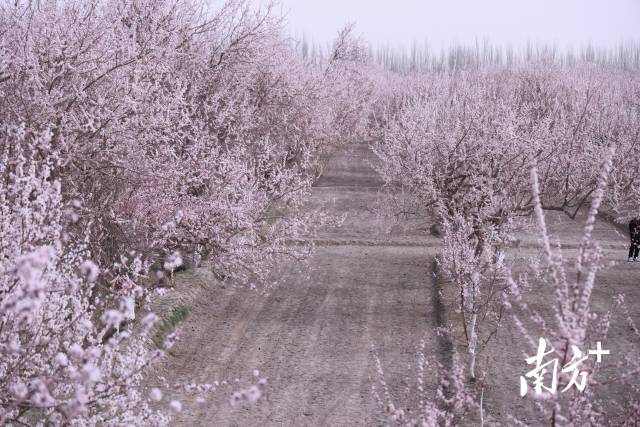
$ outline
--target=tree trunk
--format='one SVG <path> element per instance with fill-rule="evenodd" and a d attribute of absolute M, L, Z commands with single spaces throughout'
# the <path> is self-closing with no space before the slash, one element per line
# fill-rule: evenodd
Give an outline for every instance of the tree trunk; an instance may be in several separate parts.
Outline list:
<path fill-rule="evenodd" d="M 476 352 L 477 336 L 476 331 L 477 313 L 474 312 L 472 315 L 469 327 L 469 331 L 470 333 L 468 349 L 469 355 L 469 367 L 470 377 L 471 381 L 475 381 L 476 377 L 475 376 Z"/>

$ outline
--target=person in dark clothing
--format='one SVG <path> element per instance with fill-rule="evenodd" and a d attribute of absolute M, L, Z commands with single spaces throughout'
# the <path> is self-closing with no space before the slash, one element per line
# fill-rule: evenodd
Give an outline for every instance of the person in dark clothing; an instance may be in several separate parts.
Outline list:
<path fill-rule="evenodd" d="M 631 243 L 629 250 L 629 256 L 628 261 L 638 261 L 638 257 L 640 250 L 640 218 L 635 217 L 631 220 L 629 224 L 629 229 L 630 233 Z"/>

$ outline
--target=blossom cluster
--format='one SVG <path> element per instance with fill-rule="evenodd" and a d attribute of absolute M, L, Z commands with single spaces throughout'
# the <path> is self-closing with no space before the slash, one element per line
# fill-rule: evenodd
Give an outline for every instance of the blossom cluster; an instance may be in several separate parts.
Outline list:
<path fill-rule="evenodd" d="M 358 136 L 367 120 L 367 77 L 358 69 L 360 48 L 348 28 L 339 34 L 330 60 L 311 65 L 301 60 L 283 33 L 273 5 L 258 6 L 244 0 L 230 0 L 212 7 L 206 1 L 176 0 L 48 0 L 36 2 L 15 1 L 0 8 L 0 423 L 115 425 L 163 424 L 168 420 L 157 404 L 162 392 L 142 390 L 143 372 L 161 353 L 147 347 L 147 337 L 158 317 L 147 313 L 150 286 L 205 256 L 218 277 L 257 282 L 280 255 L 300 256 L 302 250 L 286 241 L 308 231 L 315 218 L 297 209 L 319 173 L 322 157 L 338 144 Z M 171 409 L 180 410 L 181 402 L 170 402 Z M 169 347 L 176 338 L 170 335 L 165 344 Z"/>

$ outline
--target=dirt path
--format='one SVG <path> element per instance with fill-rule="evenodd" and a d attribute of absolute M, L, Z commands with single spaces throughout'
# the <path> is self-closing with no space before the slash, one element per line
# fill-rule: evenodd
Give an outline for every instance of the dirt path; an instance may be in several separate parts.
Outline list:
<path fill-rule="evenodd" d="M 220 285 L 210 286 L 191 310 L 190 318 L 180 327 L 180 339 L 158 371 L 172 384 L 176 382 L 212 383 L 217 380 L 242 378 L 241 384 L 251 380 L 251 371 L 256 368 L 269 379 L 268 395 L 253 407 L 231 407 L 228 402 L 231 392 L 240 387 L 231 386 L 207 397 L 204 403 L 196 403 L 192 394 L 177 395 L 186 407 L 172 425 L 222 425 L 226 426 L 315 425 L 347 426 L 380 424 L 371 392 L 370 377 L 375 374 L 371 349 L 372 342 L 377 345 L 392 386 L 402 389 L 408 366 L 415 365 L 417 343 L 427 331 L 432 331 L 437 320 L 434 305 L 431 257 L 438 244 L 437 239 L 414 231 L 386 233 L 384 225 L 370 209 L 376 200 L 382 182 L 370 165 L 375 157 L 363 143 L 338 154 L 313 190 L 309 204 L 310 209 L 321 206 L 336 214 L 347 213 L 347 218 L 342 227 L 324 230 L 318 238 L 319 246 L 307 265 L 286 265 L 273 277 L 279 284 L 266 296 L 245 289 L 224 289 Z M 426 345 L 436 347 L 434 333 L 428 333 Z"/>

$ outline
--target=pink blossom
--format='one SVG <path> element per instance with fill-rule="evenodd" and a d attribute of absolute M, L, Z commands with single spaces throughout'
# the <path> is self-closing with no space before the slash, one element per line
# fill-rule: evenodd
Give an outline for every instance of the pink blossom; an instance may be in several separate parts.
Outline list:
<path fill-rule="evenodd" d="M 162 393 L 160 389 L 156 388 L 152 388 L 149 394 L 150 399 L 157 402 L 161 400 L 162 398 Z"/>
<path fill-rule="evenodd" d="M 80 270 L 82 275 L 90 282 L 94 282 L 98 279 L 99 270 L 97 266 L 93 261 L 89 260 L 85 260 L 80 266 Z"/>
<path fill-rule="evenodd" d="M 180 253 L 176 251 L 170 255 L 164 263 L 164 269 L 169 271 L 173 271 L 180 267 L 183 263 L 183 261 Z"/>
<path fill-rule="evenodd" d="M 68 365 L 68 360 L 67 356 L 63 353 L 58 353 L 54 359 L 55 362 L 57 366 L 64 367 Z"/>
<path fill-rule="evenodd" d="M 158 316 L 154 313 L 149 313 L 142 319 L 142 323 L 144 327 L 148 329 L 149 328 L 153 327 L 158 321 L 159 320 Z"/>
<path fill-rule="evenodd" d="M 113 310 L 108 310 L 102 315 L 101 320 L 105 325 L 114 327 L 118 327 L 122 321 L 123 315 L 119 310 L 115 310 L 111 309 Z"/>
<path fill-rule="evenodd" d="M 182 403 L 176 400 L 172 400 L 169 404 L 170 407 L 176 412 L 181 412 L 182 410 Z"/>
<path fill-rule="evenodd" d="M 24 399 L 27 395 L 28 391 L 27 387 L 23 382 L 19 381 L 12 383 L 10 387 L 10 390 L 13 395 L 19 399 Z"/>

